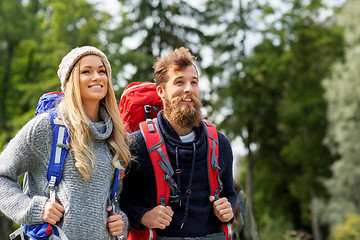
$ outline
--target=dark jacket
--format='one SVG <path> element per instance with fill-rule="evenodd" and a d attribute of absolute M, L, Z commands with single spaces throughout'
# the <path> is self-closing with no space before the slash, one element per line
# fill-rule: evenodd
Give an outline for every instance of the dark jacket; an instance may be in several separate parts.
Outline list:
<path fill-rule="evenodd" d="M 163 230 L 157 229 L 158 236 L 179 237 L 192 237 L 203 236 L 221 231 L 221 223 L 213 212 L 212 204 L 209 200 L 210 192 L 206 159 L 207 151 L 207 140 L 203 125 L 195 129 L 196 136 L 194 142 L 186 143 L 181 142 L 180 138 L 168 122 L 160 112 L 158 115 L 160 129 L 165 139 L 166 148 L 174 171 L 178 166 L 181 170 L 180 174 L 175 173 L 173 177 L 180 190 L 180 199 L 182 204 L 169 204 L 174 212 L 171 224 Z M 156 206 L 156 187 L 154 171 L 147 150 L 144 139 L 139 130 L 130 135 L 131 143 L 131 152 L 135 159 L 129 167 L 124 179 L 124 187 L 120 198 L 122 210 L 127 214 L 130 222 L 130 228 L 139 229 L 145 228 L 140 223 L 143 214 Z M 234 211 L 236 206 L 236 195 L 233 186 L 232 166 L 233 162 L 233 158 L 231 146 L 229 140 L 222 134 L 218 132 L 219 140 L 219 155 L 220 177 L 224 186 L 223 191 L 219 197 L 227 197 Z M 194 169 L 191 184 L 191 194 L 189 200 L 189 204 L 186 204 L 187 193 L 185 193 L 189 186 L 191 177 L 190 174 L 192 166 L 194 154 L 193 148 L 195 153 Z M 185 208 L 188 208 L 188 215 L 184 220 Z M 180 227 L 183 222 L 183 228 Z"/>

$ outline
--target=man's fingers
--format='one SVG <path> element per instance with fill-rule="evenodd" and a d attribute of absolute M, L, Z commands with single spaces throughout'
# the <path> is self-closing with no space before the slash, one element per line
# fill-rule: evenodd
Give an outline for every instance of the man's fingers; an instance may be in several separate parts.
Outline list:
<path fill-rule="evenodd" d="M 172 210 L 171 206 L 166 206 L 166 213 L 170 216 L 172 217 L 174 213 Z"/>
<path fill-rule="evenodd" d="M 226 222 L 232 219 L 233 217 L 233 213 L 231 205 L 227 198 L 221 198 L 213 202 L 214 211 L 215 215 L 219 218 L 220 221 L 225 222 Z M 210 199 L 211 197 L 209 198 L 210 202 L 212 199 Z"/>
<path fill-rule="evenodd" d="M 164 229 L 168 226 L 169 226 L 172 220 L 172 217 L 174 213 L 171 208 L 172 207 L 159 205 L 144 214 L 141 220 L 141 223 L 145 226 L 149 228 L 157 228 Z"/>

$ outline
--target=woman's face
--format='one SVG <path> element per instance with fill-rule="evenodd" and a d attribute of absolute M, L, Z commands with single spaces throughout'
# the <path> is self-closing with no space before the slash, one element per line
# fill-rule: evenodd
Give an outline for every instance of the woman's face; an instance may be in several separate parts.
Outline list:
<path fill-rule="evenodd" d="M 106 69 L 100 57 L 96 55 L 88 55 L 80 59 L 79 64 L 80 73 L 79 78 L 80 93 L 83 104 L 98 104 L 100 100 L 106 96 L 108 89 L 108 78 L 107 74 Z"/>

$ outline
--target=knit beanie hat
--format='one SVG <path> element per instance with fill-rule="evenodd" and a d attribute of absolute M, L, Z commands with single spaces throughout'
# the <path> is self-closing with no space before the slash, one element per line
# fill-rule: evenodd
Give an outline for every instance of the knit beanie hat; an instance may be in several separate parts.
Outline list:
<path fill-rule="evenodd" d="M 83 57 L 87 55 L 95 55 L 99 56 L 102 60 L 106 69 L 109 81 L 111 81 L 111 67 L 109 62 L 107 59 L 106 55 L 101 51 L 95 47 L 89 46 L 83 46 L 81 47 L 77 47 L 71 50 L 62 60 L 59 66 L 57 73 L 60 79 L 61 83 L 61 89 L 64 90 L 64 88 L 68 80 L 72 70 L 76 63 Z"/>

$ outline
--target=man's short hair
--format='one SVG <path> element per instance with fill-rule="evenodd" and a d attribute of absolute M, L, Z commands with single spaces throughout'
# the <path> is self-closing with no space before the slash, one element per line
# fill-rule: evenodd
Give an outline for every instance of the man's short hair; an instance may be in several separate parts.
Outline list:
<path fill-rule="evenodd" d="M 190 65 L 193 65 L 197 72 L 196 64 L 195 66 L 196 58 L 196 57 L 191 54 L 188 48 L 182 47 L 180 47 L 169 53 L 163 56 L 159 57 L 157 57 L 155 61 L 153 66 L 154 72 L 155 82 L 157 86 L 163 86 L 167 81 L 167 73 L 168 73 L 170 69 L 174 69 L 174 71 L 178 71 Z"/>

